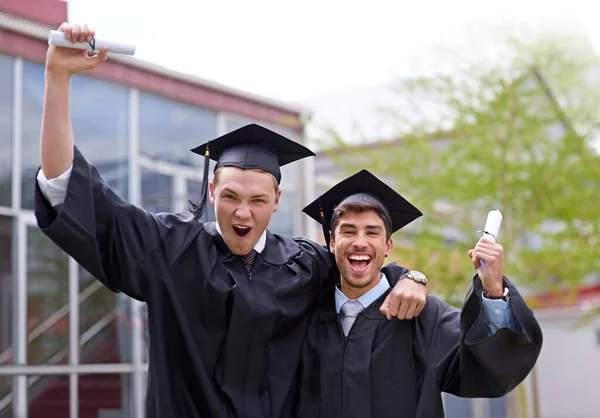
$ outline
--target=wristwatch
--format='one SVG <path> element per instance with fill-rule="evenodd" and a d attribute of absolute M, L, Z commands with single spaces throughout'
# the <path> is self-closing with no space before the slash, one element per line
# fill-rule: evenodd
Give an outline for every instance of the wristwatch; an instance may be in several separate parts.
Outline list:
<path fill-rule="evenodd" d="M 483 290 L 483 294 L 486 298 L 491 299 L 501 299 L 505 301 L 507 301 L 509 296 L 509 289 L 506 287 L 504 287 L 503 295 L 500 297 L 490 297 L 485 289 Z"/>
<path fill-rule="evenodd" d="M 422 273 L 418 271 L 414 270 L 410 270 L 402 275 L 399 280 L 405 279 L 403 278 L 408 278 L 418 283 L 426 286 L 427 284 L 427 280 L 426 276 Z"/>

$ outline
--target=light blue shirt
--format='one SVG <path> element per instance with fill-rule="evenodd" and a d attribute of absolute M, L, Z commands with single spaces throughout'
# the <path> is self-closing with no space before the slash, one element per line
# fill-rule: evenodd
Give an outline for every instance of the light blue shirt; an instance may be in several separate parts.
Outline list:
<path fill-rule="evenodd" d="M 489 333 L 490 336 L 502 328 L 507 328 L 516 331 L 518 326 L 515 322 L 514 314 L 510 303 L 510 296 L 508 302 L 501 299 L 489 299 L 482 295 L 483 305 L 483 311 Z M 378 284 L 357 299 L 362 304 L 365 309 L 387 291 L 390 287 L 389 282 L 385 275 L 381 272 L 381 278 Z M 337 286 L 335 289 L 335 296 L 336 312 L 339 313 L 343 304 L 350 299 L 342 293 Z"/>

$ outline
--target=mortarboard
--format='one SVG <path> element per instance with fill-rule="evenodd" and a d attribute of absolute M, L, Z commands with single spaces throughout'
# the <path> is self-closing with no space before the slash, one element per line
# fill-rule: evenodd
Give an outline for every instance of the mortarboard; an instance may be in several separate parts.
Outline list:
<path fill-rule="evenodd" d="M 365 169 L 341 181 L 303 209 L 303 212 L 321 224 L 323 228 L 327 246 L 329 247 L 330 227 L 335 208 L 345 202 L 369 202 L 374 203 L 381 207 L 386 217 L 386 223 L 392 234 L 423 215 L 420 211 L 399 194 L 378 178 Z"/>
<path fill-rule="evenodd" d="M 216 161 L 215 170 L 221 167 L 230 166 L 238 167 L 242 169 L 260 169 L 270 173 L 276 178 L 278 185 L 281 180 L 281 174 L 280 167 L 303 158 L 315 155 L 311 150 L 296 142 L 262 126 L 255 124 L 249 124 L 219 137 L 192 149 L 193 153 L 205 156 L 203 181 L 200 202 L 195 208 L 200 215 L 204 212 L 208 190 L 208 172 L 210 159 Z"/>

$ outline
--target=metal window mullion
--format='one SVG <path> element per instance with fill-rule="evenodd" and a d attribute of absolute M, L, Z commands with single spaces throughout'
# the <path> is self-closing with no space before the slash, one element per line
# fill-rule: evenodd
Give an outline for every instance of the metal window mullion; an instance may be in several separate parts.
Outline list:
<path fill-rule="evenodd" d="M 174 198 L 172 204 L 172 210 L 176 213 L 181 213 L 185 211 L 187 207 L 187 179 L 182 175 L 178 175 L 173 177 L 172 176 L 173 188 L 173 194 Z"/>
<path fill-rule="evenodd" d="M 227 123 L 228 116 L 226 113 L 222 112 L 218 112 L 216 115 L 216 126 L 215 124 L 216 132 L 216 137 L 226 134 L 227 126 L 226 121 Z"/>
<path fill-rule="evenodd" d="M 13 264 L 16 268 L 13 304 L 14 321 L 13 336 L 13 364 L 17 367 L 26 367 L 27 361 L 27 281 L 26 261 L 27 241 L 27 226 L 22 217 L 18 216 L 13 226 Z M 17 418 L 27 418 L 28 397 L 27 376 L 23 375 L 16 375 L 13 379 L 13 415 Z"/>
<path fill-rule="evenodd" d="M 69 257 L 69 267 L 68 269 L 69 283 L 69 364 L 75 366 L 80 363 L 79 322 L 79 283 L 78 264 L 73 258 Z M 78 418 L 79 407 L 78 398 L 78 385 L 79 381 L 77 373 L 74 373 L 69 375 L 69 388 L 70 418 Z"/>
<path fill-rule="evenodd" d="M 12 207 L 17 210 L 21 205 L 21 193 L 22 141 L 22 72 L 23 63 L 22 58 L 18 57 L 14 59 L 13 68 L 13 103 L 12 126 Z"/>
<path fill-rule="evenodd" d="M 131 89 L 129 94 L 128 109 L 129 126 L 128 139 L 128 156 L 129 168 L 128 172 L 129 192 L 129 202 L 135 205 L 140 205 L 141 199 L 141 180 L 139 160 L 139 91 L 136 89 Z M 142 303 L 132 298 L 131 299 L 132 327 L 132 343 L 134 371 L 133 374 L 133 401 L 136 418 L 144 418 L 145 384 L 143 362 L 142 325 L 141 315 L 142 307 Z"/>
<path fill-rule="evenodd" d="M 23 219 L 17 215 L 13 224 L 13 276 L 16 280 L 13 301 L 13 364 L 18 365 L 25 365 L 27 361 L 27 293 L 26 268 L 27 230 Z M 12 158 L 12 206 L 16 211 L 21 205 L 22 127 L 22 99 L 23 89 L 22 74 L 23 62 L 20 57 L 15 57 L 13 64 L 13 79 Z M 27 396 L 27 376 L 14 376 L 13 381 L 13 413 L 16 418 L 26 418 L 28 403 Z"/>
<path fill-rule="evenodd" d="M 39 365 L 3 365 L 0 369 L 0 376 L 22 375 L 23 377 L 28 376 L 38 376 L 80 374 L 117 374 L 130 373 L 134 372 L 135 365 L 125 363 L 107 364 L 83 364 L 72 366 L 67 364 L 49 365 L 45 364 Z M 146 371 L 147 367 L 142 367 L 142 372 Z"/>

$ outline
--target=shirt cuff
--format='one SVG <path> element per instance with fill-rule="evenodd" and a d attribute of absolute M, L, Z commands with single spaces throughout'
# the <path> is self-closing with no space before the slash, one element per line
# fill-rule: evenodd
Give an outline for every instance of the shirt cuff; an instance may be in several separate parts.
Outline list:
<path fill-rule="evenodd" d="M 71 164 L 68 169 L 59 176 L 52 179 L 47 179 L 41 168 L 38 172 L 37 179 L 41 192 L 53 207 L 56 207 L 64 202 L 66 195 L 69 181 L 73 166 Z"/>
<path fill-rule="evenodd" d="M 508 301 L 501 299 L 489 299 L 482 295 L 482 301 L 483 311 L 485 319 L 488 324 L 493 325 L 497 328 L 508 327 L 510 326 L 507 313 L 508 305 Z"/>

